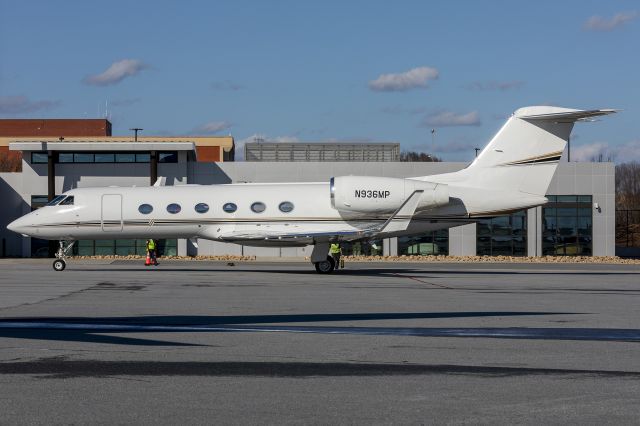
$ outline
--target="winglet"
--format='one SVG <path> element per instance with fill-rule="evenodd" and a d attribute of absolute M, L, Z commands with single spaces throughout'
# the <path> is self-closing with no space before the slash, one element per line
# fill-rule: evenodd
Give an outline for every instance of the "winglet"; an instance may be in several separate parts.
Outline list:
<path fill-rule="evenodd" d="M 394 232 L 406 230 L 412 218 L 419 203 L 420 198 L 424 191 L 422 190 L 415 190 L 394 213 L 376 232 Z"/>

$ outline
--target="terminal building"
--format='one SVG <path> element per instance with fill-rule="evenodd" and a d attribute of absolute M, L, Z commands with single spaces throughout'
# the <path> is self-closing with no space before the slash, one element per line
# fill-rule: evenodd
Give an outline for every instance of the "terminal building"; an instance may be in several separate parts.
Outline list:
<path fill-rule="evenodd" d="M 263 156 L 254 161 L 235 162 L 233 137 L 137 137 L 110 137 L 110 122 L 101 119 L 105 135 L 71 136 L 67 133 L 6 136 L 0 119 L 0 151 L 22 153 L 22 172 L 0 172 L 0 193 L 3 203 L 0 213 L 0 256 L 47 256 L 50 247 L 46 241 L 23 237 L 7 230 L 6 225 L 16 218 L 42 206 L 56 195 L 77 187 L 118 186 L 148 186 L 160 178 L 166 179 L 165 185 L 199 184 L 203 185 L 246 182 L 329 182 L 330 177 L 345 175 L 367 175 L 405 178 L 451 172 L 464 168 L 467 163 L 429 162 L 398 162 L 384 157 L 374 161 L 365 156 L 346 161 L 333 158 L 321 160 L 314 154 L 307 160 L 295 155 L 294 161 Z M 414 254 L 512 256 L 613 256 L 615 252 L 615 168 L 613 163 L 577 163 L 564 160 L 560 163 L 547 194 L 549 204 L 470 224 L 416 236 L 343 244 L 345 254 L 380 255 L 410 255 Z M 302 257 L 311 255 L 311 248 L 260 248 L 202 240 L 195 246 L 190 240 L 161 240 L 160 253 L 166 255 L 237 255 L 265 257 Z M 123 255 L 144 253 L 144 240 L 111 240 L 79 241 L 73 249 L 76 255 Z M 300 144 L 305 152 L 348 152 L 353 147 L 333 144 Z M 261 147 L 251 146 L 247 153 L 254 152 Z M 282 152 L 293 152 L 292 147 L 283 147 Z M 274 152 L 272 144 L 262 152 Z"/>

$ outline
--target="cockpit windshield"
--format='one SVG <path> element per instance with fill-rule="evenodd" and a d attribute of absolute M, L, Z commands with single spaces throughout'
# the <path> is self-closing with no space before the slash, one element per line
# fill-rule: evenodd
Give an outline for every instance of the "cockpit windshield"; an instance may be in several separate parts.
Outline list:
<path fill-rule="evenodd" d="M 61 195 L 57 196 L 45 205 L 48 206 L 53 206 L 58 205 L 61 201 L 67 197 L 66 195 Z"/>
<path fill-rule="evenodd" d="M 64 199 L 64 200 L 59 203 L 59 205 L 74 205 L 74 196 L 69 196 Z"/>

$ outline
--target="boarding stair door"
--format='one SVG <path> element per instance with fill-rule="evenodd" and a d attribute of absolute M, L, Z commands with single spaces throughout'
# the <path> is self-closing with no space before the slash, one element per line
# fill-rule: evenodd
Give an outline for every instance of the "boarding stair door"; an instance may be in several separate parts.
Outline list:
<path fill-rule="evenodd" d="M 121 232 L 123 229 L 122 204 L 122 194 L 102 194 L 101 209 L 101 227 L 104 232 Z"/>

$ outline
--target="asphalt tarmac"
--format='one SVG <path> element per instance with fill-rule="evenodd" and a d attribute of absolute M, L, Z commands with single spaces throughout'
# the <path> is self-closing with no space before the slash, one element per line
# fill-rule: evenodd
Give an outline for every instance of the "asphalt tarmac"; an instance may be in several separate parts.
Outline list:
<path fill-rule="evenodd" d="M 328 276 L 316 274 L 310 264 L 297 262 L 246 263 L 167 261 L 152 269 L 137 262 L 70 261 L 67 270 L 54 273 L 48 260 L 16 260 L 0 259 L 0 424 L 446 424 L 638 424 L 640 408 L 640 265 L 591 264 L 473 264 L 347 263 L 347 269 Z"/>

